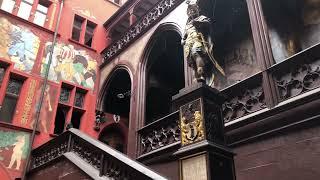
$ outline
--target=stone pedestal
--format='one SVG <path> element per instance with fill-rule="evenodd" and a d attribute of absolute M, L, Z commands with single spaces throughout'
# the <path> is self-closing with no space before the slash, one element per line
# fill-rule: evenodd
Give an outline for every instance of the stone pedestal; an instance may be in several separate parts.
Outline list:
<path fill-rule="evenodd" d="M 219 91 L 208 86 L 203 83 L 199 83 L 181 90 L 177 95 L 173 96 L 173 110 L 180 110 L 180 120 L 179 120 L 181 131 L 181 148 L 174 154 L 180 158 L 180 180 L 191 180 L 195 179 L 200 180 L 235 180 L 234 162 L 233 159 L 234 153 L 225 146 L 224 125 L 221 107 L 224 100 Z"/>

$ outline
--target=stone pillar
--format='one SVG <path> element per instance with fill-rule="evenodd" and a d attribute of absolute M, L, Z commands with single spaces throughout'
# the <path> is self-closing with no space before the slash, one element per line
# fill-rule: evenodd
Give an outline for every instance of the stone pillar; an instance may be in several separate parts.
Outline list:
<path fill-rule="evenodd" d="M 224 123 L 222 115 L 222 103 L 224 102 L 224 98 L 219 91 L 208 86 L 203 83 L 197 83 L 180 91 L 177 95 L 173 96 L 173 109 L 180 109 L 180 120 L 179 120 L 181 131 L 181 147 L 175 154 L 180 160 L 180 180 L 191 180 L 195 179 L 200 180 L 235 180 L 234 162 L 233 159 L 234 153 L 226 147 L 224 132 Z"/>

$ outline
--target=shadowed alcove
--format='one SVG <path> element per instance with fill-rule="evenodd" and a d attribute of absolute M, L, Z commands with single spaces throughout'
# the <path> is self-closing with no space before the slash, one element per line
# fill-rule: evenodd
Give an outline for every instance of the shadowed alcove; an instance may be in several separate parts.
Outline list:
<path fill-rule="evenodd" d="M 131 79 L 129 74 L 126 69 L 120 68 L 118 69 L 117 69 L 112 73 L 106 88 L 105 93 L 103 100 L 102 108 L 103 112 L 119 115 L 122 117 L 129 118 L 130 108 L 131 86 Z"/>
<path fill-rule="evenodd" d="M 170 113 L 171 105 L 171 100 L 172 96 L 178 93 L 180 89 L 184 88 L 185 84 L 184 73 L 183 50 L 181 44 L 181 37 L 179 33 L 173 30 L 166 30 L 156 34 L 154 42 L 156 42 L 152 46 L 149 54 L 147 58 L 146 71 L 146 124 L 150 123 L 167 114 Z"/>

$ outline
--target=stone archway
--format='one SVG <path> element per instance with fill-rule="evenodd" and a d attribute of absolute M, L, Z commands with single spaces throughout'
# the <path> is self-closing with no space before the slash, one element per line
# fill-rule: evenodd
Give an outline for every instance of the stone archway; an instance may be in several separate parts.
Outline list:
<path fill-rule="evenodd" d="M 181 43 L 181 34 L 179 28 L 173 24 L 164 24 L 157 29 L 146 46 L 146 51 L 142 60 L 140 72 L 139 95 L 141 99 L 139 99 L 139 113 L 144 114 L 138 119 L 143 119 L 144 124 L 148 124 L 171 112 L 171 97 L 179 92 L 180 89 L 184 88 L 186 79 L 184 76 L 186 70 L 186 66 L 184 62 L 183 51 Z"/>
<path fill-rule="evenodd" d="M 99 140 L 124 153 L 126 153 L 128 135 L 130 119 L 131 94 L 132 84 L 131 75 L 128 69 L 122 66 L 118 66 L 111 72 L 109 76 L 106 80 L 101 92 L 98 105 L 99 109 L 105 114 L 105 118 L 106 122 L 104 125 L 105 127 L 99 136 Z"/>
<path fill-rule="evenodd" d="M 102 96 L 100 100 L 100 107 L 103 112 L 113 114 L 119 115 L 128 119 L 129 119 L 130 109 L 131 87 L 131 77 L 127 69 L 120 67 L 121 68 L 116 68 L 109 76 L 106 83 Z"/>

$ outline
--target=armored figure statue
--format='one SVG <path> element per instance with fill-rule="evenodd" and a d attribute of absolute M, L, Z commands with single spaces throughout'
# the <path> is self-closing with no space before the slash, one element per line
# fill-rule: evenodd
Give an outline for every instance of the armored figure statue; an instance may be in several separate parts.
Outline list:
<path fill-rule="evenodd" d="M 188 65 L 193 69 L 195 77 L 198 82 L 204 82 L 210 86 L 214 86 L 214 73 L 217 72 L 221 73 L 224 77 L 225 74 L 223 69 L 218 63 L 213 56 L 212 52 L 213 48 L 213 44 L 211 41 L 210 30 L 211 26 L 211 22 L 210 18 L 200 14 L 200 10 L 196 0 L 187 0 L 188 7 L 187 10 L 188 19 L 187 22 L 184 36 L 182 40 L 182 44 L 184 47 L 184 55 L 187 60 Z"/>

